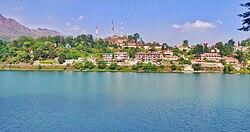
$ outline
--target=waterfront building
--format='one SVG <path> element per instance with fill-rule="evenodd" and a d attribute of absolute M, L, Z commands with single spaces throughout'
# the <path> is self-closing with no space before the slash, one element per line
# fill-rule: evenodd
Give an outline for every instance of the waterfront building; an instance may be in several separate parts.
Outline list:
<path fill-rule="evenodd" d="M 110 61 L 113 61 L 113 53 L 106 53 L 102 54 L 102 56 L 103 60 L 107 62 L 108 64 L 112 62 Z"/>
<path fill-rule="evenodd" d="M 127 52 L 115 52 L 114 57 L 115 61 L 119 62 L 123 62 L 129 58 L 129 56 Z"/>
<path fill-rule="evenodd" d="M 239 64 L 239 62 L 236 58 L 230 57 L 225 57 L 227 56 L 223 57 L 223 58 L 226 62 L 226 64 Z"/>
<path fill-rule="evenodd" d="M 144 52 L 140 52 L 136 54 L 136 60 L 146 63 L 160 61 L 162 61 L 163 57 L 163 55 L 161 53 L 157 52 L 146 53 Z"/>
<path fill-rule="evenodd" d="M 221 57 L 222 56 L 217 53 L 205 53 L 201 54 L 201 60 L 209 60 L 217 62 L 220 62 L 221 58 Z"/>

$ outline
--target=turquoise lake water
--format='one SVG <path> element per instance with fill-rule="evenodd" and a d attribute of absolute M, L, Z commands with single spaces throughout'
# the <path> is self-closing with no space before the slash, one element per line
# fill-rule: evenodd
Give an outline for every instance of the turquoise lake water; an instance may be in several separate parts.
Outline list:
<path fill-rule="evenodd" d="M 13 71 L 0 71 L 0 131 L 60 131 L 129 131 L 210 131 L 250 131 L 250 75 L 200 74 L 173 74 L 151 73 L 110 73 L 66 72 L 35 72 Z"/>

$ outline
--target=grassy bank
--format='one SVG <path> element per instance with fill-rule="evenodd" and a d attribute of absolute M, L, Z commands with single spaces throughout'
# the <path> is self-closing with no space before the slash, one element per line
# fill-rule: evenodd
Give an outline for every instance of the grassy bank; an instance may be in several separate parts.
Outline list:
<path fill-rule="evenodd" d="M 100 69 L 97 67 L 96 67 L 92 69 L 82 69 L 80 70 L 76 68 L 73 66 L 31 66 L 33 65 L 17 66 L 19 65 L 14 66 L 8 65 L 10 66 L 5 65 L 1 65 L 3 66 L 0 66 L 0 70 L 11 71 L 65 71 L 84 72 L 129 72 L 148 73 L 223 73 L 223 69 L 213 68 L 205 68 L 200 71 L 194 71 L 196 72 L 190 71 L 185 71 L 181 69 L 177 70 L 172 70 L 170 66 L 166 66 L 162 68 L 158 68 L 153 70 L 149 70 L 141 68 L 134 70 L 133 71 L 133 67 L 120 67 L 119 69 L 113 70 L 112 71 L 109 67 L 103 68 L 105 69 Z M 246 69 L 242 69 L 238 71 L 234 71 L 233 73 L 247 74 L 250 74 L 250 71 Z"/>

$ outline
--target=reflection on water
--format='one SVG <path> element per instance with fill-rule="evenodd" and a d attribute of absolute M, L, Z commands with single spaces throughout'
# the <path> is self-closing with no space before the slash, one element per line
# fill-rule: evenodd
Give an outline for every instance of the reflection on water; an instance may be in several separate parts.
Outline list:
<path fill-rule="evenodd" d="M 0 129 L 6 131 L 11 131 L 15 130 L 20 131 L 73 131 L 155 131 L 205 131 L 209 130 L 214 131 L 250 131 L 250 91 L 250 75 L 234 75 L 212 74 L 189 74 L 127 73 L 96 73 L 68 72 L 20 72 L 2 71 L 0 74 Z"/>

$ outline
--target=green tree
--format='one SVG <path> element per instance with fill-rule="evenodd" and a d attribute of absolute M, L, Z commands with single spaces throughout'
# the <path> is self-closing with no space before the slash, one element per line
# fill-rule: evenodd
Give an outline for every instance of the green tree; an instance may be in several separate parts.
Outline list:
<path fill-rule="evenodd" d="M 192 65 L 191 64 L 193 63 L 189 60 L 184 60 L 184 64 Z"/>
<path fill-rule="evenodd" d="M 223 71 L 225 73 L 233 73 L 234 69 L 232 65 L 225 65 Z"/>
<path fill-rule="evenodd" d="M 133 65 L 132 68 L 132 70 L 138 71 L 139 70 L 139 66 L 137 65 Z"/>
<path fill-rule="evenodd" d="M 19 61 L 22 62 L 28 62 L 29 59 L 30 61 L 30 56 L 27 52 L 23 51 L 22 51 L 20 52 L 19 52 L 17 56 Z"/>
<path fill-rule="evenodd" d="M 139 38 L 140 40 L 140 35 L 137 33 L 136 33 L 132 36 L 134 36 L 135 42 L 138 42 Z"/>
<path fill-rule="evenodd" d="M 76 63 L 74 63 L 74 67 L 77 69 L 82 71 L 84 68 L 83 64 L 78 62 Z"/>
<path fill-rule="evenodd" d="M 230 39 L 227 44 L 224 44 L 232 47 L 235 46 L 235 42 L 236 43 L 233 39 Z"/>
<path fill-rule="evenodd" d="M 250 11 L 248 11 L 244 13 L 237 15 L 242 18 L 243 18 L 242 23 L 242 27 L 237 30 L 244 31 L 249 31 L 250 29 Z M 249 8 L 247 9 L 250 10 L 250 2 L 248 2 L 244 4 L 239 4 L 243 7 Z"/>
<path fill-rule="evenodd" d="M 201 64 L 193 64 L 192 67 L 194 70 L 195 71 L 200 71 L 202 67 L 201 68 Z"/>
<path fill-rule="evenodd" d="M 235 52 L 236 56 L 235 54 L 235 58 L 239 60 L 240 62 L 244 61 L 244 57 L 245 59 L 243 52 L 238 50 L 238 51 Z"/>
<path fill-rule="evenodd" d="M 152 63 L 146 63 L 148 64 L 144 64 L 143 69 L 145 72 L 149 72 L 156 71 L 158 69 L 156 65 L 153 64 L 152 66 Z"/>
<path fill-rule="evenodd" d="M 95 67 L 95 66 L 93 62 L 89 61 L 85 62 L 85 63 L 84 67 L 90 69 L 96 68 Z"/>
<path fill-rule="evenodd" d="M 204 49 L 203 45 L 197 44 L 193 50 L 192 49 L 193 54 L 197 54 L 195 55 L 199 56 L 204 53 Z"/>
<path fill-rule="evenodd" d="M 60 53 L 58 58 L 58 62 L 61 64 L 63 64 L 64 63 L 66 58 L 66 54 L 64 53 Z"/>
<path fill-rule="evenodd" d="M 170 67 L 172 71 L 173 71 L 177 70 L 177 66 L 175 65 L 171 65 Z"/>
<path fill-rule="evenodd" d="M 101 60 L 102 61 L 98 61 L 98 68 L 101 69 L 105 69 L 107 67 L 107 63 L 106 62 Z"/>
<path fill-rule="evenodd" d="M 183 46 L 189 46 L 189 44 L 188 40 L 184 40 L 183 42 Z"/>
<path fill-rule="evenodd" d="M 111 63 L 109 68 L 112 70 L 116 70 L 118 67 L 117 63 L 113 62 Z"/>

